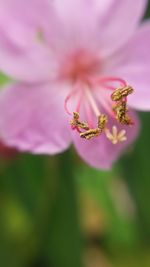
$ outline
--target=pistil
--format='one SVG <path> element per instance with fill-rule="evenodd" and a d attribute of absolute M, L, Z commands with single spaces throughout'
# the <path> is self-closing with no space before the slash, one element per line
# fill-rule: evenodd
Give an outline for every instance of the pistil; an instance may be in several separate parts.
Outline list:
<path fill-rule="evenodd" d="M 126 130 L 121 130 L 119 133 L 117 127 L 115 126 L 112 127 L 112 133 L 109 129 L 105 129 L 105 132 L 106 136 L 112 143 L 113 144 L 115 145 L 116 144 L 119 142 L 123 142 L 127 140 L 126 134 Z"/>

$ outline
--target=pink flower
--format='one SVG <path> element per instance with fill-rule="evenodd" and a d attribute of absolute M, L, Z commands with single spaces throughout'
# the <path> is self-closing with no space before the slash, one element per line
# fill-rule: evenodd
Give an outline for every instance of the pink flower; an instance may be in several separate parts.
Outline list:
<path fill-rule="evenodd" d="M 81 157 L 92 166 L 105 169 L 110 168 L 112 164 L 119 156 L 126 147 L 130 145 L 137 136 L 139 127 L 137 115 L 132 109 L 145 110 L 150 110 L 150 95 L 149 91 L 150 77 L 150 22 L 146 21 L 139 25 L 147 4 L 147 0 L 75 0 L 1 0 L 0 17 L 0 69 L 12 78 L 14 82 L 4 87 L 1 92 L 0 99 L 0 131 L 2 140 L 8 145 L 24 151 L 29 151 L 33 153 L 55 154 L 67 149 L 72 141 Z M 114 99 L 115 95 L 120 96 L 119 100 Z M 120 92 L 114 90 L 121 86 Z M 128 85 L 134 88 L 134 92 Z"/>

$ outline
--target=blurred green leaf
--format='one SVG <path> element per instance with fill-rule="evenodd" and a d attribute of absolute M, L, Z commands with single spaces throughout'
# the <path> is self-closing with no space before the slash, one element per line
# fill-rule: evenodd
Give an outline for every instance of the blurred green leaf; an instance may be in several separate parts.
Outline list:
<path fill-rule="evenodd" d="M 37 197 L 39 196 L 42 184 L 43 179 L 46 174 L 45 173 L 45 157 L 40 156 L 36 156 L 25 154 L 23 154 L 19 153 L 21 154 L 16 154 L 13 158 L 9 160 L 1 175 L 0 181 L 1 189 L 5 190 L 10 193 L 8 194 L 14 195 L 21 202 L 24 207 L 30 214 L 32 216 L 36 207 L 37 203 Z"/>
<path fill-rule="evenodd" d="M 138 242 L 138 233 L 136 228 L 135 219 L 126 214 L 126 211 L 120 210 L 120 207 L 118 205 L 120 200 L 119 199 L 121 192 L 118 191 L 114 192 L 112 190 L 115 184 L 121 180 L 116 176 L 116 172 L 113 171 L 109 172 L 95 170 L 88 167 L 83 167 L 82 169 L 80 168 L 77 174 L 77 179 L 79 187 L 83 189 L 83 190 L 87 190 L 96 201 L 102 211 L 106 220 L 107 229 L 104 235 L 108 245 L 115 249 L 121 246 L 126 248 L 131 246 Z M 118 195 L 118 204 L 117 201 L 117 197 L 114 197 Z M 120 184 L 117 188 L 119 189 Z"/>
<path fill-rule="evenodd" d="M 6 164 L 3 169 L 0 178 L 1 198 L 0 211 L 1 219 L 0 224 L 1 228 L 0 235 L 1 240 L 5 243 L 0 251 L 3 255 L 3 267 L 7 266 L 18 267 L 28 266 L 30 261 L 30 266 L 39 266 L 40 263 L 42 267 L 48 266 L 59 267 L 78 267 L 82 266 L 81 261 L 81 256 L 82 242 L 79 228 L 78 219 L 75 187 L 72 161 L 70 153 L 66 152 L 65 154 L 59 156 L 53 157 L 36 156 L 24 154 L 20 154 Z"/>
<path fill-rule="evenodd" d="M 141 132 L 134 149 L 133 152 L 123 157 L 121 164 L 121 170 L 123 178 L 125 179 L 135 200 L 137 204 L 139 219 L 139 225 L 141 229 L 144 234 L 146 240 L 149 242 L 150 238 L 150 207 L 149 203 L 150 199 L 150 151 L 150 132 L 149 121 L 150 113 L 143 113 L 140 115 L 141 119 Z"/>
<path fill-rule="evenodd" d="M 78 267 L 82 266 L 81 260 L 82 250 L 82 243 L 80 231 L 79 227 L 77 207 L 76 198 L 76 190 L 73 171 L 74 167 L 72 161 L 72 156 L 68 150 L 65 154 L 59 155 L 56 160 L 57 160 L 57 169 L 51 178 L 55 180 L 55 187 L 54 185 L 55 194 L 54 198 L 53 205 L 50 210 L 49 217 L 47 222 L 49 235 L 47 238 L 46 249 L 50 263 L 55 267 Z"/>
<path fill-rule="evenodd" d="M 149 267 L 150 265 L 150 252 L 148 248 L 145 248 L 141 250 L 134 250 L 129 253 L 124 254 L 124 253 L 119 254 L 117 253 L 115 257 L 112 259 L 113 265 L 113 266 L 118 267 L 142 267 Z"/>

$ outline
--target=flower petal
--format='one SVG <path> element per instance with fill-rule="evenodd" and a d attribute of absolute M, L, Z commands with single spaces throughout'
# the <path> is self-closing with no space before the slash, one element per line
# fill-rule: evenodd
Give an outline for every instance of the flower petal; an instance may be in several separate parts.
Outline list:
<path fill-rule="evenodd" d="M 75 0 L 77 1 L 71 0 L 54 0 L 53 3 L 53 4 L 57 11 L 59 17 L 63 18 L 63 20 L 67 20 L 70 19 L 72 23 L 72 21 L 76 21 L 76 23 L 78 23 L 78 19 L 84 23 L 83 16 L 86 16 L 88 11 L 89 17 L 90 20 L 90 11 L 92 16 L 95 14 L 95 16 L 97 15 L 96 19 L 102 17 L 108 10 L 110 6 L 114 0 L 107 0 L 103 1 L 95 0 Z M 95 18 L 94 16 L 93 16 L 93 22 Z"/>
<path fill-rule="evenodd" d="M 99 34 L 99 25 L 100 21 L 108 10 L 112 1 L 115 0 L 107 0 L 103 1 L 95 0 L 75 0 L 77 1 L 71 0 L 55 0 L 51 3 L 55 11 L 56 17 L 57 15 L 58 20 L 62 27 L 62 31 L 60 41 L 56 43 L 56 47 L 61 44 L 60 50 L 64 52 L 68 52 L 68 48 L 75 49 L 75 48 L 80 49 L 86 48 L 95 50 L 95 48 L 99 49 L 99 42 L 98 44 Z"/>
<path fill-rule="evenodd" d="M 140 20 L 144 14 L 147 4 L 148 1 L 146 0 L 113 0 L 111 6 L 101 22 L 100 23 L 100 52 L 102 53 L 102 57 L 107 56 L 111 54 L 116 51 L 116 50 L 127 42 L 132 35 L 138 24 Z"/>
<path fill-rule="evenodd" d="M 116 60 L 116 65 L 111 66 L 113 74 L 123 78 L 135 89 L 134 93 L 128 98 L 129 104 L 133 108 L 141 110 L 150 110 L 150 92 L 149 88 L 150 84 L 150 55 L 149 51 L 150 47 L 150 20 L 149 22 L 144 23 L 134 35 L 128 44 L 123 48 L 120 51 L 116 56 L 116 58 L 113 62 Z M 117 61 L 118 58 L 118 63 Z"/>
<path fill-rule="evenodd" d="M 93 0 L 75 0 L 77 1 L 69 0 L 56 0 L 52 2 L 57 15 L 62 23 L 63 31 L 64 35 L 61 39 L 61 46 L 66 47 L 71 46 L 80 48 L 97 49 L 99 55 L 102 59 L 107 57 L 127 42 L 132 35 L 144 13 L 147 4 L 147 0 L 125 0 L 107 0 L 103 1 Z"/>
<path fill-rule="evenodd" d="M 93 167 L 100 169 L 109 169 L 113 166 L 112 165 L 118 158 L 129 145 L 134 141 L 138 134 L 139 130 L 139 122 L 137 117 L 135 113 L 132 113 L 132 117 L 134 121 L 135 125 L 132 127 L 126 127 L 128 126 L 121 127 L 118 124 L 117 126 L 119 130 L 124 129 L 126 130 L 127 141 L 114 145 L 108 140 L 104 134 L 98 137 L 96 137 L 90 140 L 84 140 L 80 138 L 77 132 L 73 132 L 73 141 L 76 148 L 79 154 L 83 160 Z M 110 123 L 110 128 L 117 123 L 112 120 Z"/>
<path fill-rule="evenodd" d="M 31 81 L 41 81 L 48 80 L 55 75 L 56 61 L 55 57 L 47 43 L 44 34 L 48 27 L 51 28 L 51 26 L 53 19 L 49 1 L 47 0 L 34 0 L 30 1 L 16 0 L 2 0 L 1 4 L 0 13 L 0 67 L 2 71 L 16 80 Z"/>
<path fill-rule="evenodd" d="M 2 89 L 0 96 L 0 114 L 3 114 L 0 118 L 0 127 L 1 139 L 5 144 L 16 148 L 23 151 L 28 151 L 33 153 L 46 154 L 53 154 L 58 153 L 68 148 L 70 141 L 70 130 L 64 110 L 63 103 L 64 98 L 66 93 L 64 88 L 58 88 L 53 85 L 34 86 L 24 85 L 19 84 Z M 56 95 L 56 93 L 59 89 L 59 91 Z"/>

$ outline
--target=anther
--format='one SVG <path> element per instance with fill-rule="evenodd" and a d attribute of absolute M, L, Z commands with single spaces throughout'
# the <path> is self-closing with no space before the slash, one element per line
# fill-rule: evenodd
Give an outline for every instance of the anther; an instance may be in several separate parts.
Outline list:
<path fill-rule="evenodd" d="M 113 108 L 114 112 L 115 112 L 116 118 L 121 124 L 128 125 L 133 125 L 133 121 L 132 120 L 127 113 L 128 111 L 126 103 L 126 101 L 121 101 L 117 103 Z"/>
<path fill-rule="evenodd" d="M 133 89 L 131 86 L 126 86 L 119 88 L 114 91 L 111 95 L 112 102 L 113 101 L 117 102 L 116 103 L 113 107 L 114 112 L 115 112 L 116 119 L 122 124 L 127 125 L 132 125 L 133 123 L 131 119 L 127 113 L 128 112 L 127 105 L 127 97 L 128 95 L 133 93 L 134 90 Z"/>
<path fill-rule="evenodd" d="M 80 133 L 80 137 L 83 138 L 87 139 L 88 140 L 89 140 L 94 137 L 96 137 L 100 135 L 102 131 L 98 128 L 94 128 L 96 129 L 90 129 L 82 133 Z"/>
<path fill-rule="evenodd" d="M 88 124 L 84 122 L 80 122 L 79 113 L 77 112 L 73 112 L 73 117 L 71 121 L 70 122 L 71 125 L 74 130 L 76 128 L 81 129 L 88 130 L 89 128 Z"/>
<path fill-rule="evenodd" d="M 98 127 L 93 129 L 90 129 L 84 132 L 80 133 L 80 137 L 89 140 L 94 137 L 96 137 L 100 135 L 104 129 L 107 122 L 107 116 L 104 114 L 102 114 L 98 116 Z"/>
<path fill-rule="evenodd" d="M 119 88 L 114 91 L 111 95 L 112 102 L 113 101 L 119 101 L 126 97 L 130 94 L 132 94 L 134 90 L 133 89 L 131 86 L 125 86 L 120 88 Z"/>
<path fill-rule="evenodd" d="M 100 114 L 102 115 L 98 116 L 98 128 L 102 130 L 104 129 L 106 124 L 108 120 L 106 115 L 104 114 Z"/>

